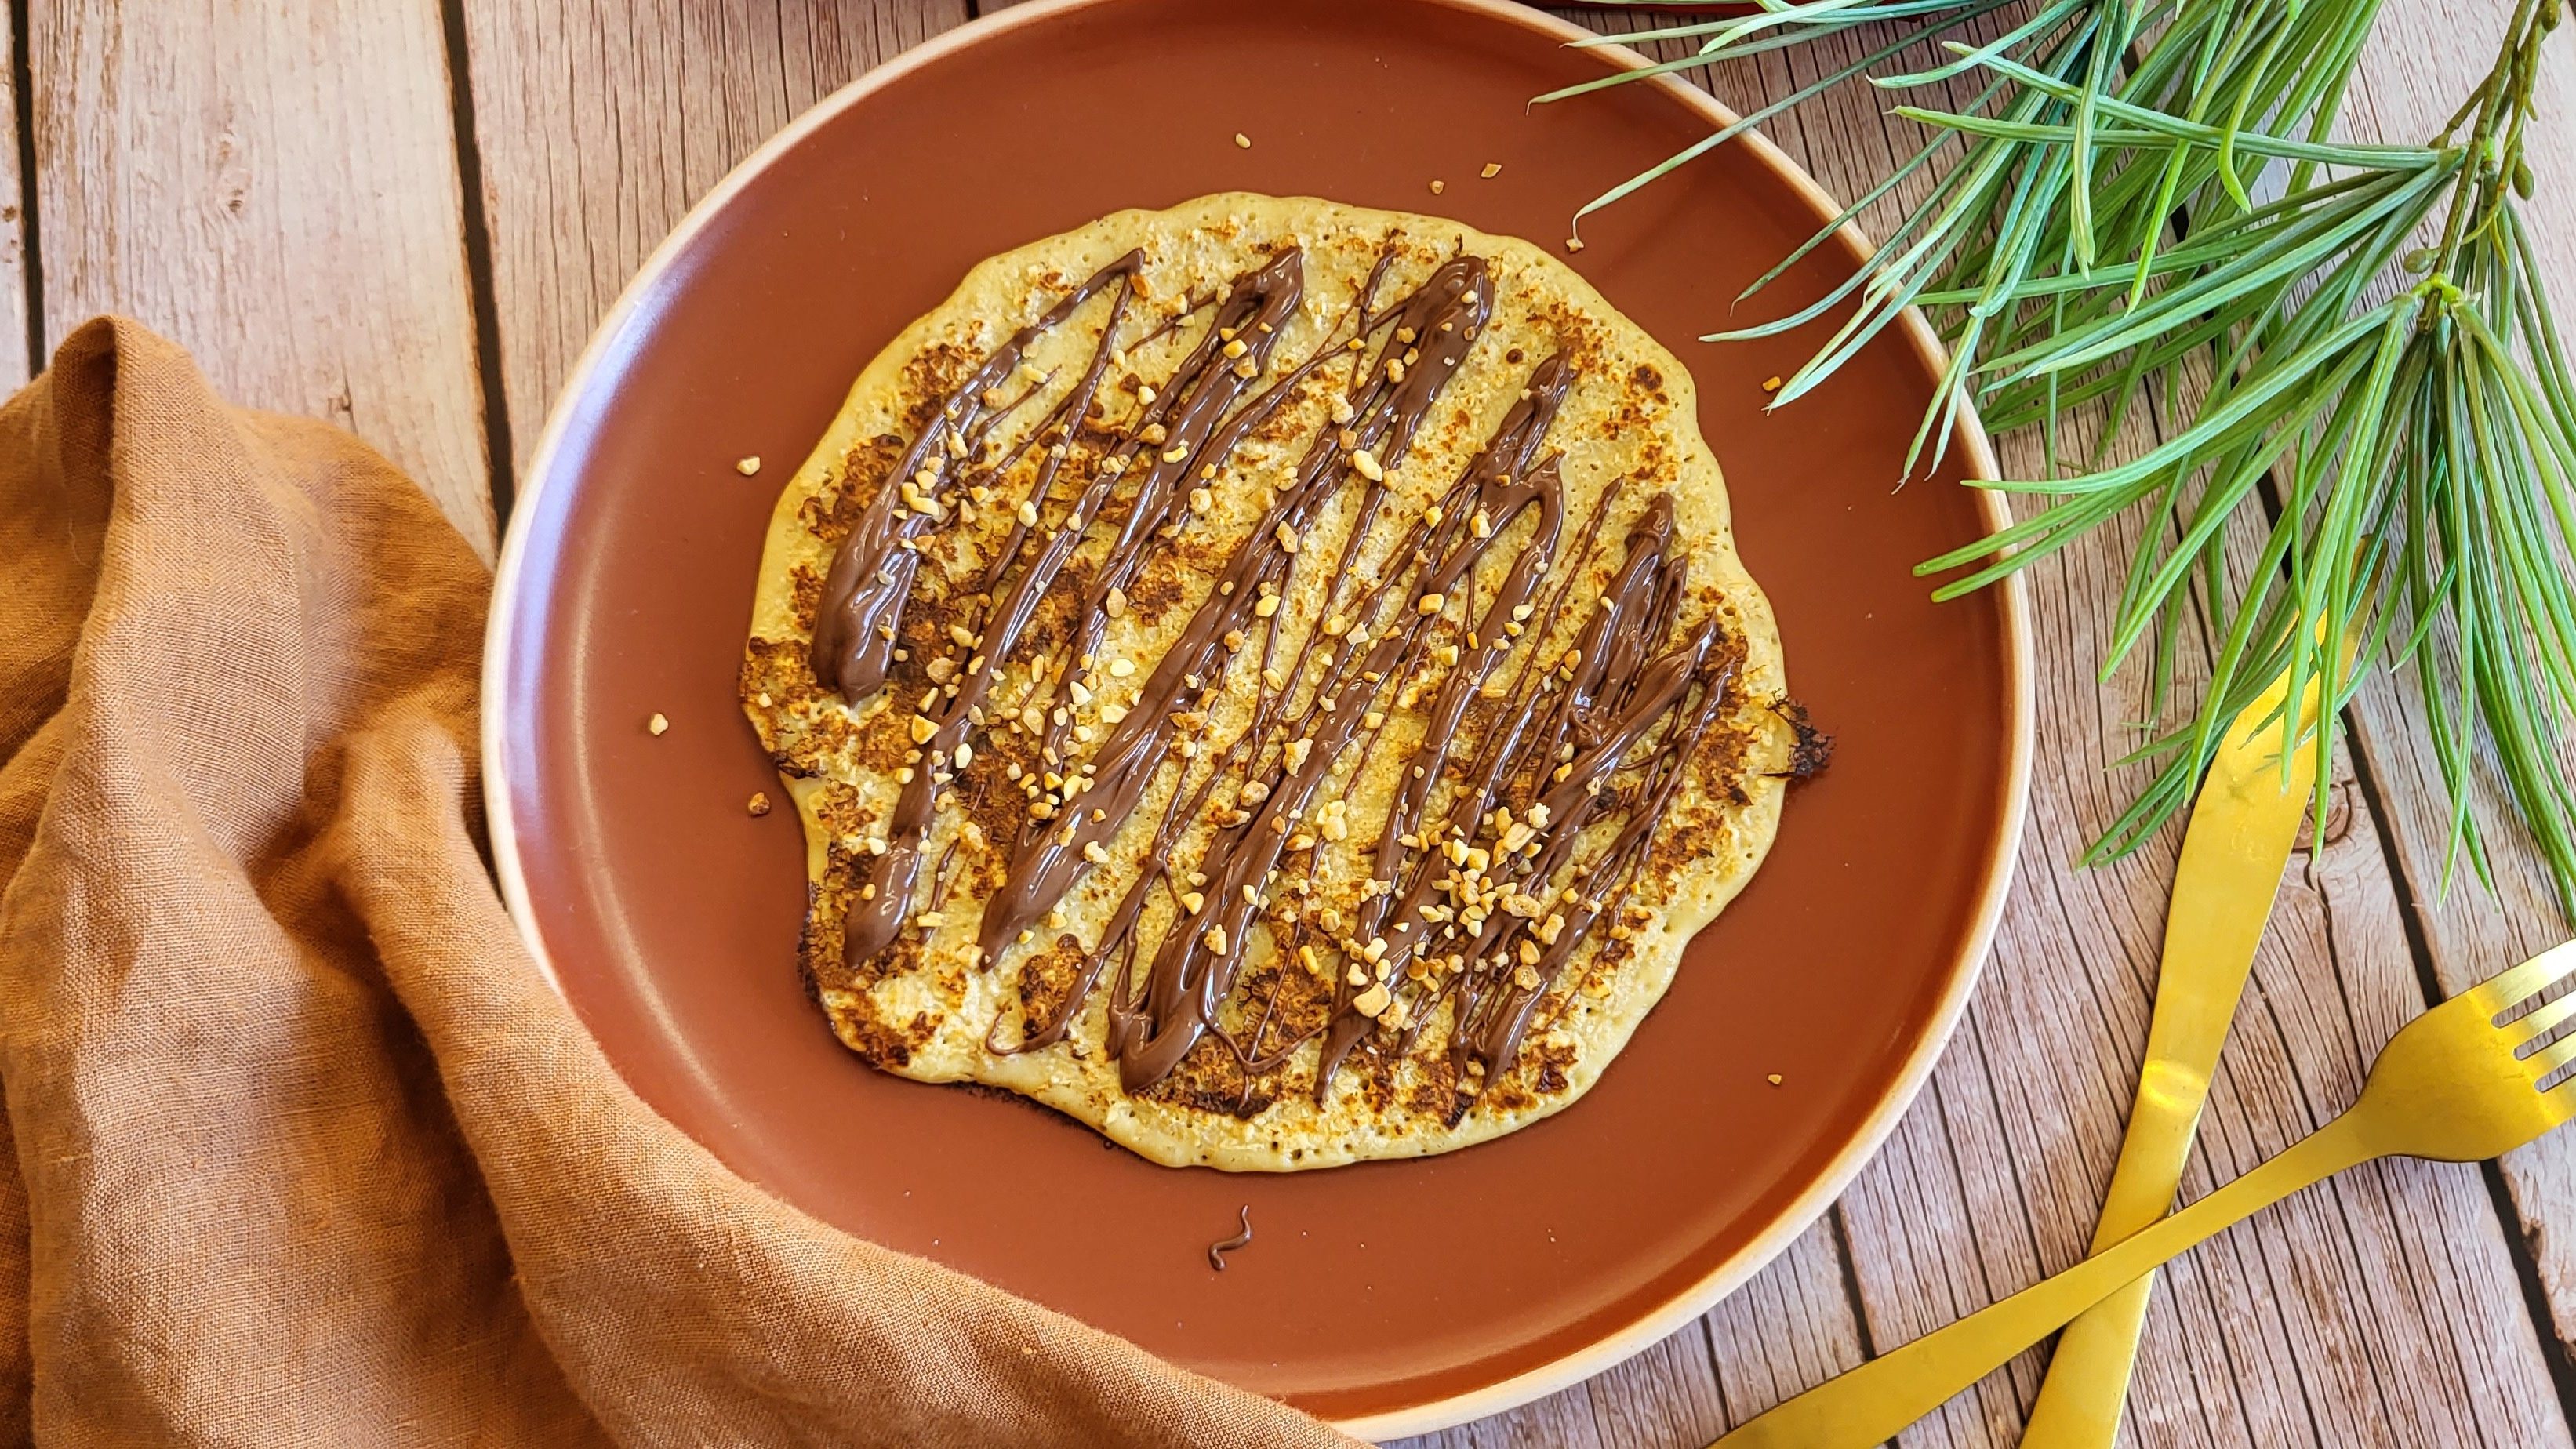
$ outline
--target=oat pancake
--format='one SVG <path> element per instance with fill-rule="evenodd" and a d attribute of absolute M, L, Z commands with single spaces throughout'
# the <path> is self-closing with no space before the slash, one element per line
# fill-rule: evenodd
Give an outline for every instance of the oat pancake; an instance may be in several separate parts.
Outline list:
<path fill-rule="evenodd" d="M 1786 779 L 1807 757 L 1767 603 L 1735 556 L 1723 483 L 1680 364 L 1544 250 L 1432 217 L 1238 193 L 1114 216 L 990 259 L 874 359 L 774 512 L 741 683 L 747 713 L 786 781 L 810 840 L 801 969 L 841 1041 L 878 1068 L 926 1081 L 978 1081 L 1044 1101 L 1156 1162 L 1276 1171 L 1445 1151 L 1513 1130 L 1580 1097 L 1667 988 L 1685 943 L 1743 886 L 1771 843 Z"/>

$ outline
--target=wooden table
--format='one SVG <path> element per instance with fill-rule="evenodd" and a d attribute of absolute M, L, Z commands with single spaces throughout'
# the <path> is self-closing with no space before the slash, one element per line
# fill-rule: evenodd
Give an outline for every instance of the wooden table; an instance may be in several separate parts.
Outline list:
<path fill-rule="evenodd" d="M 856 73 L 971 16 L 971 0 L 52 0 L 13 0 L 8 206 L 0 207 L 0 309 L 20 309 L 28 348 L 0 360 L 13 385 L 81 318 L 128 312 L 190 346 L 219 389 L 242 402 L 336 419 L 408 467 L 487 554 L 549 400 L 597 319 L 653 245 L 738 157 Z M 2135 784 L 2110 766 L 2145 708 L 2143 680 L 2091 681 L 2122 556 L 2104 538 L 2034 575 L 2043 761 L 2015 899 L 1977 1000 L 1935 1078 L 1881 1155 L 1831 1214 L 1728 1302 L 1636 1359 L 1573 1389 L 1421 1444 L 1695 1445 L 1780 1398 L 2080 1257 L 2114 1154 L 2144 1042 L 2173 841 L 2095 872 L 2066 866 Z M 2356 1171 L 2222 1236 L 2175 1266 L 2156 1299 L 2133 1401 L 2133 1437 L 2149 1444 L 2568 1445 L 2576 1411 L 2576 1134 L 2562 1134 L 2490 1166 L 2400 1164 Z M 2348 1102 L 2377 1046 L 2422 1006 L 2564 936 L 2542 880 L 2508 851 L 2495 895 L 2466 882 L 2444 895 L 2441 790 L 2408 690 L 2383 681 L 2357 703 L 2330 830 L 2295 856 L 2208 1109 L 2186 1193 L 2234 1176 Z M 2506 0 L 2389 3 L 2350 110 L 2357 136 L 2418 140 L 2489 63 Z M 1854 195 L 1910 146 L 1874 96 L 1847 89 L 1770 130 L 1832 190 Z M 2546 63 L 2537 224 L 2563 306 L 2576 303 L 2576 40 L 2560 40 Z M 2010 1444 L 2039 1378 L 2033 1353 L 1906 1436 L 1907 1445 Z M 1741 110 L 1859 52 L 1827 43 L 1698 77 Z"/>

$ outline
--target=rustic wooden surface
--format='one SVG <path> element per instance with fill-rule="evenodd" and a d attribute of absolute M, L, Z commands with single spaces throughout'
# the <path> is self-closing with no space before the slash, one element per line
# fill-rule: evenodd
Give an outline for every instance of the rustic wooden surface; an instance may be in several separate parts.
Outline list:
<path fill-rule="evenodd" d="M 547 406 L 594 324 L 650 248 L 739 155 L 868 65 L 970 18 L 970 0 L 312 0 L 301 7 L 217 0 L 13 0 L 0 203 L 0 329 L 23 326 L 27 347 L 0 349 L 0 381 L 15 383 L 85 316 L 121 310 L 182 340 L 230 396 L 344 422 L 410 470 L 487 551 Z M 1415 1442 L 1428 1445 L 1693 1446 L 1789 1394 L 2080 1257 L 2118 1142 L 2146 1030 L 2173 842 L 2109 869 L 2078 873 L 2064 864 L 2119 809 L 2132 782 L 2112 768 L 2145 705 L 2140 679 L 2091 680 L 2122 556 L 2107 537 L 2033 576 L 2043 759 L 2018 888 L 1981 991 L 1943 1065 L 1884 1152 L 1830 1215 L 1727 1303 L 1636 1359 L 1523 1409 Z M 2488 1167 L 2399 1164 L 2348 1174 L 2214 1240 L 2170 1271 L 2150 1319 L 2128 1438 L 2151 1445 L 2567 1445 L 2576 1405 L 2576 1139 L 2562 1135 Z M 2565 935 L 2543 881 L 2505 849 L 2499 890 L 2444 889 L 2441 791 L 2406 688 L 2392 682 L 2358 701 L 2333 826 L 2295 857 L 2214 1091 L 2185 1193 L 2205 1193 L 2348 1103 L 2378 1046 L 2422 1006 Z M 2351 107 L 2356 135 L 2414 139 L 2487 66 L 2506 0 L 2388 4 Z M 1885 172 L 1907 142 L 1877 96 L 1847 88 L 1769 128 L 1829 189 L 1851 195 Z M 2576 303 L 2576 71 L 2562 45 L 2545 74 L 2537 226 L 2559 296 Z M 2011 1444 L 2043 1361 L 2033 1353 L 1904 1436 L 1908 1446 Z M 1744 110 L 1858 51 L 1828 43 L 1694 76 Z"/>

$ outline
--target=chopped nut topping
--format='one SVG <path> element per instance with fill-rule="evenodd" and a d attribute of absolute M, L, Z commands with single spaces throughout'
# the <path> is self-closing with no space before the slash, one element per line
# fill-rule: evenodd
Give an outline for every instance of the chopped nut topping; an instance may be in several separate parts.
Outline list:
<path fill-rule="evenodd" d="M 768 815 L 772 808 L 771 801 L 765 792 L 755 791 L 749 798 L 746 809 L 749 815 L 756 817 Z"/>
<path fill-rule="evenodd" d="M 669 722 L 666 716 L 659 712 L 655 712 L 648 719 L 646 726 L 649 734 L 657 737 L 665 733 L 669 727 Z"/>
<path fill-rule="evenodd" d="M 761 469 L 762 461 L 759 455 L 748 455 L 736 461 L 735 468 L 738 473 L 747 477 L 756 475 Z"/>
<path fill-rule="evenodd" d="M 1481 178 L 1489 179 L 1499 174 L 1502 168 L 1501 163 L 1489 162 L 1482 167 L 1480 174 Z"/>

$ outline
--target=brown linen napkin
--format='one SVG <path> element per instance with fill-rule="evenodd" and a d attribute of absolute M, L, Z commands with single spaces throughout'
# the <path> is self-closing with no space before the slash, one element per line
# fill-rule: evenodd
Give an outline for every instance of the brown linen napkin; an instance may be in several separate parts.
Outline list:
<path fill-rule="evenodd" d="M 226 409 L 182 352 L 131 322 L 101 319 L 68 338 L 49 372 L 0 410 L 0 1074 L 7 1110 L 0 1128 L 0 1318 L 0 1441 L 118 1444 L 1349 1444 L 1325 1426 L 948 1270 L 827 1228 L 739 1180 L 634 1097 L 532 966 L 480 858 L 475 709 L 488 573 L 413 484 L 355 439 L 318 423 Z"/>

